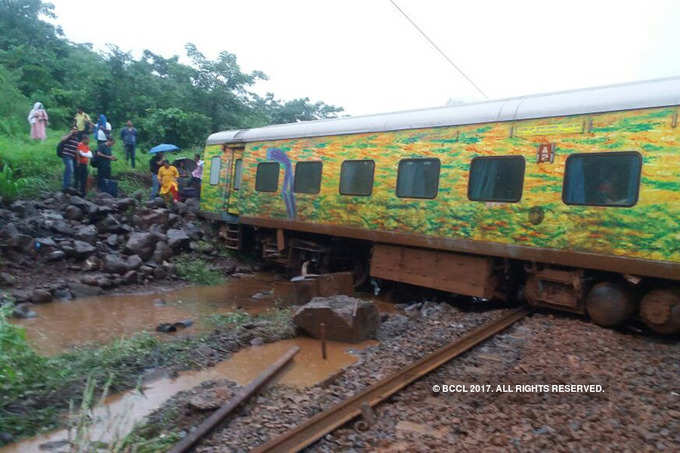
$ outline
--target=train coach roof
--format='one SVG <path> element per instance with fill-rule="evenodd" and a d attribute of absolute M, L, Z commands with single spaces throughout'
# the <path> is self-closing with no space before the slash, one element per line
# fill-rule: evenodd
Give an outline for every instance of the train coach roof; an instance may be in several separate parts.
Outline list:
<path fill-rule="evenodd" d="M 680 77 L 668 78 L 576 90 L 526 96 L 459 105 L 379 114 L 283 124 L 258 128 L 226 131 L 215 133 L 209 136 L 206 144 L 242 143 L 283 139 L 375 132 L 520 120 L 667 106 L 680 104 Z"/>

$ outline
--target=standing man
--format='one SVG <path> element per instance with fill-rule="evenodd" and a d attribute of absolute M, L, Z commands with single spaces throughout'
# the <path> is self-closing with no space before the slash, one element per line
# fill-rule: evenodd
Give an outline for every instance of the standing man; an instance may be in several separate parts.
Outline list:
<path fill-rule="evenodd" d="M 100 192 L 105 191 L 105 180 L 111 179 L 111 162 L 118 159 L 112 155 L 112 148 L 115 142 L 113 138 L 109 137 L 105 143 L 99 144 L 96 154 L 97 164 L 97 187 Z"/>
<path fill-rule="evenodd" d="M 160 183 L 158 177 L 158 172 L 162 164 L 163 158 L 163 154 L 164 153 L 160 152 L 153 155 L 149 162 L 149 169 L 152 175 L 152 190 L 150 199 L 152 200 L 158 196 L 160 187 Z"/>
<path fill-rule="evenodd" d="M 79 107 L 74 117 L 74 127 L 76 127 L 79 135 L 79 140 L 85 134 L 89 134 L 90 131 L 93 124 L 88 114 L 84 112 L 83 108 Z"/>
<path fill-rule="evenodd" d="M 77 150 L 79 142 L 79 132 L 77 127 L 73 127 L 69 133 L 61 138 L 58 148 L 58 155 L 61 157 L 64 164 L 64 169 L 62 191 L 65 192 L 72 190 L 73 179 L 74 175 L 75 161 L 78 152 Z"/>
<path fill-rule="evenodd" d="M 121 130 L 121 138 L 123 142 L 125 148 L 126 158 L 126 163 L 129 159 L 132 168 L 135 168 L 135 150 L 137 139 L 137 130 L 133 126 L 132 122 L 129 119 L 126 124 L 126 127 Z"/>

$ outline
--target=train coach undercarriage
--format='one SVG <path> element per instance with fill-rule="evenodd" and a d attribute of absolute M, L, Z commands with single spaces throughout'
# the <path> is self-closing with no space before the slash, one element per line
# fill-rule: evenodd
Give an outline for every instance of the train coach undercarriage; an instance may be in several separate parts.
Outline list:
<path fill-rule="evenodd" d="M 531 305 L 586 315 L 600 326 L 613 327 L 637 316 L 653 331 L 663 334 L 680 334 L 680 284 L 658 279 L 494 257 L 381 243 L 285 230 L 231 225 L 229 231 L 240 228 L 238 247 L 253 248 L 257 255 L 266 261 L 278 264 L 296 275 L 317 274 L 352 270 L 356 287 L 368 284 L 369 279 L 398 282 L 486 300 L 525 301 Z"/>

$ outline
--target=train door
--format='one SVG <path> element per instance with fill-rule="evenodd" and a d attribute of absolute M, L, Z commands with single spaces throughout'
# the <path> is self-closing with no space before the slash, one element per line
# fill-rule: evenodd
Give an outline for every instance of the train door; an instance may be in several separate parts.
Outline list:
<path fill-rule="evenodd" d="M 222 162 L 224 170 L 224 180 L 225 182 L 223 191 L 224 203 L 224 211 L 231 214 L 238 214 L 237 202 L 238 200 L 238 191 L 240 187 L 241 179 L 242 160 L 243 152 L 243 147 L 225 147 L 222 158 Z"/>
<path fill-rule="evenodd" d="M 230 178 L 231 183 L 226 188 L 228 192 L 226 195 L 227 196 L 226 209 L 229 214 L 239 215 L 238 204 L 238 195 L 241 184 L 243 163 L 243 148 L 234 148 L 232 151 L 232 164 L 230 172 L 231 173 Z"/>

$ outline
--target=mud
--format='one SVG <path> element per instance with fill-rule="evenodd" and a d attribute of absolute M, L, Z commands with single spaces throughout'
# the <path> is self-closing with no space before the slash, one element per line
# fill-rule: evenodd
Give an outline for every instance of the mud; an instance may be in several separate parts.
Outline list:
<path fill-rule="evenodd" d="M 212 326 L 207 318 L 213 314 L 224 314 L 241 309 L 255 315 L 271 307 L 274 301 L 273 296 L 267 294 L 277 277 L 273 274 L 259 273 L 248 277 L 229 280 L 221 285 L 211 286 L 193 286 L 162 292 L 116 295 L 107 295 L 46 304 L 36 304 L 30 308 L 39 315 L 32 319 L 13 320 L 14 323 L 25 328 L 29 343 L 41 354 L 52 355 L 65 351 L 73 346 L 94 343 L 105 343 L 114 339 L 143 331 L 154 332 L 157 325 L 163 323 L 172 323 L 188 319 L 193 320 L 193 326 L 173 334 L 156 334 L 163 338 L 173 338 L 177 336 L 192 335 L 210 330 Z M 251 297 L 259 293 L 257 300 Z"/>

